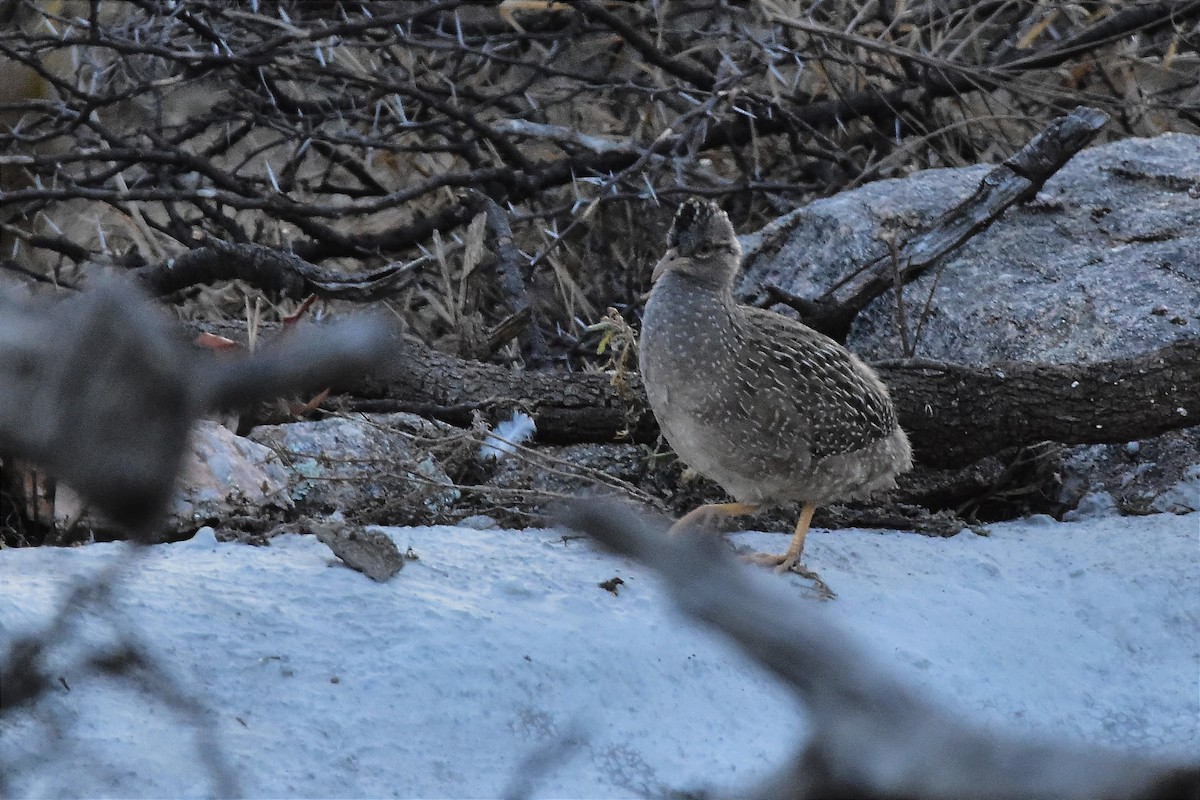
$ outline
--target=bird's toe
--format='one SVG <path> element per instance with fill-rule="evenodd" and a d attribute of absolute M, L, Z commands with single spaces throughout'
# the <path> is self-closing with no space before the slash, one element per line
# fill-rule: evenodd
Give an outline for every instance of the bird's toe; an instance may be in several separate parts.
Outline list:
<path fill-rule="evenodd" d="M 745 562 L 767 567 L 774 567 L 778 572 L 786 571 L 789 567 L 782 567 L 787 559 L 786 555 L 780 555 L 765 553 L 751 553 L 739 557 Z"/>
<path fill-rule="evenodd" d="M 820 576 L 819 574 L 800 563 L 798 557 L 791 556 L 784 554 L 752 553 L 740 557 L 743 561 L 766 567 L 771 567 L 776 574 L 791 572 L 799 575 L 811 581 L 816 592 L 821 599 L 834 599 L 837 595 Z"/>

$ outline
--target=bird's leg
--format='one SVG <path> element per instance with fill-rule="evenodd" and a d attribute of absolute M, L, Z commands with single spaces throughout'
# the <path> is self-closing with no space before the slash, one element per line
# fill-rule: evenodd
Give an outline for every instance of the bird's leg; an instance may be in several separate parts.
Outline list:
<path fill-rule="evenodd" d="M 830 599 L 836 596 L 819 575 L 799 563 L 804 544 L 815 509 L 815 504 L 805 503 L 803 507 L 792 538 L 784 555 L 762 554 L 752 554 L 745 559 L 764 566 L 774 566 L 777 573 L 793 571 L 813 581 L 820 592 Z"/>
<path fill-rule="evenodd" d="M 671 528 L 669 533 L 673 535 L 694 527 L 705 527 L 718 517 L 735 516 L 754 513 L 759 509 L 759 505 L 733 502 L 735 503 L 708 504 L 703 505 L 691 511 L 679 519 Z"/>
<path fill-rule="evenodd" d="M 747 560 L 766 566 L 775 566 L 777 572 L 786 572 L 796 566 L 802 554 L 804 543 L 815 508 L 814 504 L 806 503 L 803 507 L 792 538 L 786 552 L 782 555 L 777 555 L 761 553 L 748 556 Z"/>
<path fill-rule="evenodd" d="M 811 503 L 805 503 L 803 507 L 792 538 L 786 551 L 776 569 L 777 572 L 786 572 L 796 565 L 802 555 L 803 547 L 815 510 L 815 505 Z"/>

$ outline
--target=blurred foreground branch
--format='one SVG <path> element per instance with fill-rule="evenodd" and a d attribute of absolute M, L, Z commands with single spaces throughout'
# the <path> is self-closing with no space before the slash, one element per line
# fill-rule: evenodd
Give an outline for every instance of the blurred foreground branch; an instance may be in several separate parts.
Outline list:
<path fill-rule="evenodd" d="M 366 318 L 296 330 L 265 351 L 240 359 L 221 358 L 187 346 L 178 331 L 130 282 L 115 281 L 56 304 L 0 295 L 0 455 L 30 460 L 59 477 L 115 521 L 129 527 L 135 541 L 143 541 L 163 514 L 194 420 L 205 409 L 237 406 L 358 376 L 384 354 L 386 327 L 378 320 Z M 120 679 L 136 691 L 172 710 L 186 723 L 196 741 L 197 755 L 208 771 L 216 797 L 237 796 L 237 784 L 221 750 L 208 711 L 157 662 L 152 650 L 112 606 L 113 589 L 142 549 L 134 548 L 92 577 L 78 581 L 45 627 L 15 638 L 0 658 L 0 682 L 3 686 L 2 716 L 32 705 L 62 682 L 64 672 Z M 103 619 L 110 630 L 102 645 L 78 649 L 85 620 Z M 0 795 L 16 767 L 5 763 L 0 770 Z"/>
<path fill-rule="evenodd" d="M 114 590 L 123 574 L 136 562 L 134 556 L 145 550 L 126 549 L 126 558 L 116 560 L 93 576 L 78 579 L 45 627 L 14 638 L 0 659 L 0 685 L 4 686 L 0 718 L 22 711 L 62 687 L 71 690 L 65 676 L 78 677 L 93 675 L 121 681 L 147 701 L 157 703 L 174 713 L 193 738 L 196 757 L 207 773 L 215 797 L 230 798 L 240 796 L 239 783 L 219 740 L 213 714 L 159 662 L 152 648 L 114 607 Z M 0 794 L 10 797 L 8 784 L 29 764 L 0 761 Z M 84 629 L 102 619 L 108 629 L 103 641 L 80 647 Z M 50 753 L 62 746 L 61 732 L 52 730 L 45 747 Z"/>
<path fill-rule="evenodd" d="M 772 781 L 739 795 L 794 800 L 806 798 L 1064 798 L 1185 798 L 1200 793 L 1200 763 L 1182 767 L 1109 751 L 1074 749 L 1053 743 L 1018 740 L 985 731 L 948 713 L 885 670 L 826 618 L 819 607 L 802 602 L 776 584 L 735 563 L 714 540 L 665 536 L 666 528 L 634 513 L 628 506 L 608 501 L 586 501 L 561 511 L 560 524 L 591 535 L 613 551 L 636 558 L 657 571 L 683 612 L 734 640 L 747 654 L 791 688 L 802 700 L 812 720 L 813 736 Z"/>
<path fill-rule="evenodd" d="M 206 409 L 240 406 L 306 389 L 357 379 L 383 355 L 387 329 L 379 320 L 364 318 L 296 330 L 269 349 L 241 359 L 224 359 L 186 346 L 179 332 L 131 284 L 114 282 L 56 304 L 0 297 L 0 454 L 28 459 L 52 472 L 118 522 L 139 531 L 154 523 L 166 505 L 192 423 Z"/>

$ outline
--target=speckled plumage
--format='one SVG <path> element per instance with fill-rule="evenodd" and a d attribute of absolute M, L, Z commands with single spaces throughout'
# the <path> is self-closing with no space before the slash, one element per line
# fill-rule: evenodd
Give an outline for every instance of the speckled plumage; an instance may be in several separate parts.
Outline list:
<path fill-rule="evenodd" d="M 740 265 L 741 251 L 728 218 L 715 204 L 692 199 L 681 205 L 668 238 L 669 249 L 655 269 L 655 283 L 645 310 L 640 343 L 641 368 L 650 403 L 664 435 L 681 458 L 699 472 L 716 481 L 740 502 L 757 505 L 796 501 L 817 505 L 861 497 L 893 484 L 895 476 L 911 466 L 911 451 L 886 389 L 873 370 L 835 341 L 790 318 L 736 303 L 731 288 Z"/>

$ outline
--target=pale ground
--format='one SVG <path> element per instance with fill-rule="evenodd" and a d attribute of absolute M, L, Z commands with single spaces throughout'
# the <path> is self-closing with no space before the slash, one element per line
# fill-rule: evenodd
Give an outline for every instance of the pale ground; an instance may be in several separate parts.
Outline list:
<path fill-rule="evenodd" d="M 715 635 L 695 628 L 672 610 L 647 570 L 552 532 L 395 527 L 390 535 L 421 557 L 384 585 L 341 566 L 315 537 L 283 536 L 265 548 L 219 543 L 206 531 L 190 542 L 155 547 L 133 568 L 118 592 L 119 619 L 133 628 L 179 681 L 211 711 L 217 742 L 243 793 L 252 797 L 486 797 L 505 793 L 531 758 L 546 757 L 550 766 L 532 782 L 534 796 L 598 797 L 659 795 L 677 790 L 747 788 L 793 751 L 804 732 L 802 711 L 791 695 Z M 875 531 L 813 532 L 806 559 L 840 595 L 825 606 L 894 669 L 965 715 L 1007 730 L 1196 759 L 1200 756 L 1200 514 L 1055 522 L 1042 518 L 992 526 L 989 538 L 966 532 L 949 540 Z M 214 793 L 194 739 L 171 709 L 122 683 L 58 670 L 65 682 L 33 711 L 10 714 L 0 723 L 0 762 L 13 797 L 187 797 Z M 121 556 L 120 545 L 106 544 L 69 549 L 0 550 L 0 647 L 46 620 L 72 581 Z M 734 541 L 777 551 L 786 541 L 781 535 L 741 534 Z M 112 640 L 112 626 L 98 622 L 87 629 L 91 642 Z M 616 575 L 624 580 L 617 597 L 597 585 Z M 786 576 L 799 597 L 810 596 L 801 577 Z"/>

